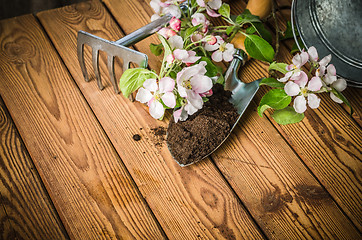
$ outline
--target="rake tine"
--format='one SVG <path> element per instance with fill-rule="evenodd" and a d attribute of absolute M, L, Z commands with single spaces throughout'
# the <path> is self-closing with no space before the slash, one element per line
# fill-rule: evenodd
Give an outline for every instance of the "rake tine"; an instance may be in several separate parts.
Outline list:
<path fill-rule="evenodd" d="M 113 86 L 115 93 L 119 94 L 118 93 L 120 92 L 117 85 L 115 76 L 114 67 L 114 58 L 116 58 L 112 55 L 108 55 L 107 64 L 110 77 L 111 82 Z"/>
<path fill-rule="evenodd" d="M 95 73 L 96 78 L 99 89 L 103 90 L 103 86 L 101 80 L 99 68 L 99 51 L 98 49 L 94 47 L 92 50 L 92 62 Z"/>
<path fill-rule="evenodd" d="M 84 78 L 87 83 L 89 80 L 88 74 L 85 66 L 84 57 L 84 44 L 80 43 L 80 39 L 78 35 L 77 53 L 79 62 L 83 75 Z"/>

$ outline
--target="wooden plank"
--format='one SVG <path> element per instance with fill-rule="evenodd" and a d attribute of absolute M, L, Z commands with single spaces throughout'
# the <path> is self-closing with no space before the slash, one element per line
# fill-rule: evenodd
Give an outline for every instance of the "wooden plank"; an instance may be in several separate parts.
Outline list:
<path fill-rule="evenodd" d="M 68 239 L 67 234 L 47 193 L 27 151 L 2 100 L 0 98 L 0 137 L 1 141 L 0 156 L 0 177 L 1 181 L 0 188 L 1 208 L 2 210 L 0 219 L 1 219 L 0 225 L 5 227 L 0 232 L 0 239 Z"/>
<path fill-rule="evenodd" d="M 306 113 L 306 118 L 301 123 L 287 126 L 281 126 L 277 124 L 272 120 L 271 121 L 283 136 L 290 144 L 303 161 L 333 197 L 338 204 L 358 228 L 362 229 L 361 221 L 362 219 L 362 207 L 361 177 L 359 173 L 362 167 L 361 162 L 362 157 L 361 150 L 361 145 L 362 131 L 359 119 L 361 115 L 358 112 L 362 109 L 360 99 L 361 89 L 347 88 L 346 96 L 348 96 L 354 109 L 357 113 L 353 115 L 354 119 L 349 116 L 347 111 L 343 111 L 339 104 L 332 101 L 328 94 L 321 94 L 321 106 L 316 110 L 308 109 Z M 284 44 L 281 44 L 278 61 L 283 62 L 291 62 L 292 57 L 289 51 L 292 43 L 287 41 L 288 50 Z M 255 98 L 259 102 L 266 89 L 262 88 Z M 257 63 L 246 66 L 251 69 L 247 72 L 252 72 L 257 68 Z M 286 27 L 281 17 L 279 18 L 279 25 Z M 264 68 L 264 76 L 268 73 Z M 252 79 L 252 77 L 244 76 L 248 79 Z M 271 119 L 270 114 L 266 115 Z M 302 134 L 300 129 L 303 129 Z"/>
<path fill-rule="evenodd" d="M 75 239 L 126 238 L 162 239 L 164 236 L 148 207 L 95 117 L 73 81 L 71 77 L 37 21 L 33 16 L 29 15 L 0 22 L 1 35 L 0 40 L 0 73 L 2 77 L 0 84 L 0 92 L 17 126 L 27 148 L 39 172 L 70 237 Z"/>
<path fill-rule="evenodd" d="M 299 238 L 326 238 L 336 236 L 343 238 L 360 236 L 353 225 L 338 208 L 328 194 L 313 177 L 302 163 L 298 157 L 273 127 L 267 119 L 260 119 L 255 111 L 253 112 L 249 109 L 240 127 L 232 137 L 213 157 L 218 166 L 248 209 L 267 235 L 272 238 L 288 239 Z M 110 0 L 106 0 L 105 3 L 127 34 L 141 26 L 141 24 L 131 23 L 129 16 L 136 18 L 144 18 L 147 23 L 149 8 L 147 1 L 133 1 L 121 2 Z M 142 53 L 147 51 L 149 42 L 143 41 L 135 45 Z M 314 201 L 313 191 L 318 192 L 318 196 L 324 196 L 321 200 Z M 117 14 L 120 9 L 129 9 L 128 14 Z M 157 65 L 150 61 L 151 69 L 157 69 Z M 255 77 L 255 71 L 261 71 L 255 68 L 251 74 Z M 261 72 L 265 73 L 262 67 Z M 253 108 L 257 109 L 254 103 Z"/>
<path fill-rule="evenodd" d="M 153 128 L 166 127 L 166 122 L 158 121 L 149 116 L 145 107 L 139 103 L 132 103 L 121 95 L 114 94 L 113 89 L 108 85 L 102 92 L 98 89 L 95 81 L 85 82 L 77 62 L 76 47 L 76 32 L 81 29 L 106 39 L 114 40 L 120 38 L 122 35 L 120 30 L 99 1 L 91 1 L 68 7 L 38 14 L 40 20 L 68 68 L 121 157 L 133 177 L 141 192 L 163 228 L 167 236 L 172 239 L 193 239 L 197 238 L 214 239 L 261 239 L 262 235 L 233 192 L 213 164 L 208 160 L 186 168 L 181 168 L 172 158 L 163 139 L 151 132 Z M 107 79 L 108 72 L 105 62 L 101 61 L 99 66 L 103 77 Z M 89 51 L 85 57 L 87 66 L 91 69 Z M 141 140 L 136 142 L 131 138 L 135 134 L 141 135 Z M 124 8 L 121 13 L 127 14 L 128 9 Z M 138 20 L 134 17 L 134 24 Z"/>

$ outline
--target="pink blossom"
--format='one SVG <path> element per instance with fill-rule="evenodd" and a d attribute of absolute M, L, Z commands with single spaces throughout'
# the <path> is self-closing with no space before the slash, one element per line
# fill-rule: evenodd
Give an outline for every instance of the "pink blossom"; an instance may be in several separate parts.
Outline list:
<path fill-rule="evenodd" d="M 333 64 L 329 64 L 327 68 L 326 69 L 326 73 L 323 79 L 325 83 L 329 85 L 330 84 L 331 84 L 337 80 L 336 71 L 336 70 Z"/>
<path fill-rule="evenodd" d="M 217 13 L 214 11 L 217 10 L 221 7 L 222 3 L 222 1 L 220 0 L 196 0 L 199 6 L 204 7 L 206 10 L 208 15 L 212 17 L 218 17 L 221 15 Z"/>
<path fill-rule="evenodd" d="M 175 81 L 171 78 L 165 77 L 161 79 L 158 84 L 156 79 L 148 79 L 144 82 L 143 86 L 138 91 L 136 96 L 136 100 L 147 104 L 149 108 L 150 115 L 156 119 L 159 119 L 163 117 L 165 110 L 164 105 L 163 107 L 162 101 L 167 107 L 174 108 L 176 105 L 176 98 L 173 92 L 175 85 Z"/>
<path fill-rule="evenodd" d="M 301 81 L 297 83 L 292 81 L 290 81 L 285 84 L 284 89 L 287 95 L 292 96 L 297 96 L 294 100 L 293 106 L 296 112 L 301 113 L 303 113 L 307 108 L 307 101 L 305 98 L 309 99 L 308 100 L 308 105 L 312 108 L 316 108 L 319 106 L 320 100 L 313 92 L 318 91 L 320 90 L 322 86 L 322 82 L 320 78 L 318 77 L 313 77 L 308 83 L 307 88 L 306 85 L 307 82 Z"/>
<path fill-rule="evenodd" d="M 219 36 L 215 36 L 215 37 L 217 40 L 217 42 L 212 45 L 208 43 L 205 44 L 205 50 L 210 51 L 214 51 L 211 57 L 215 62 L 220 62 L 223 60 L 227 62 L 230 62 L 233 58 L 233 54 L 235 53 L 235 49 L 233 44 L 229 43 L 227 43 Z"/>
<path fill-rule="evenodd" d="M 181 20 L 177 18 L 173 17 L 172 18 L 170 21 L 170 26 L 173 30 L 178 31 L 180 30 L 181 26 Z"/>
<path fill-rule="evenodd" d="M 175 49 L 173 52 L 174 58 L 181 61 L 187 65 L 193 64 L 194 63 L 200 59 L 202 57 L 196 56 L 196 52 L 192 51 L 188 51 L 183 49 Z"/>
<path fill-rule="evenodd" d="M 207 19 L 205 15 L 201 13 L 196 13 L 191 16 L 192 18 L 192 24 L 193 26 L 202 25 L 202 32 L 206 33 L 209 25 L 210 25 L 210 21 L 208 20 Z"/>
<path fill-rule="evenodd" d="M 294 56 L 292 60 L 292 62 L 293 64 L 288 65 L 286 69 L 286 70 L 290 71 L 295 69 L 299 69 L 304 65 L 305 65 L 309 58 L 309 54 L 303 51 L 299 54 L 299 53 Z"/>
<path fill-rule="evenodd" d="M 187 67 L 177 73 L 177 88 L 180 96 L 186 99 L 187 104 L 185 104 L 184 109 L 190 116 L 198 110 L 202 108 L 203 104 L 203 100 L 201 94 L 207 92 L 211 89 L 213 84 L 211 79 L 205 75 L 206 71 L 206 62 L 203 61 L 198 64 L 191 66 L 192 67 Z"/>

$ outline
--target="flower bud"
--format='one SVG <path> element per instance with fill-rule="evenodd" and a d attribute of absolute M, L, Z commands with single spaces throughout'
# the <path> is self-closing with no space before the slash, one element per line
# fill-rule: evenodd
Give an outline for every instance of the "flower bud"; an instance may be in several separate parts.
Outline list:
<path fill-rule="evenodd" d="M 213 45 L 217 42 L 217 40 L 215 36 L 210 35 L 208 36 L 207 36 L 205 40 L 206 40 L 208 44 Z"/>
<path fill-rule="evenodd" d="M 170 21 L 170 26 L 173 30 L 178 31 L 180 30 L 181 26 L 181 20 L 177 18 L 173 17 L 172 18 Z"/>

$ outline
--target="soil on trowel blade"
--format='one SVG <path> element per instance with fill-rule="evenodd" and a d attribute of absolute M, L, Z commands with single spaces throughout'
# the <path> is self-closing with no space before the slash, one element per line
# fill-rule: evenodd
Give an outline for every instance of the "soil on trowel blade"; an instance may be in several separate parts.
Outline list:
<path fill-rule="evenodd" d="M 201 159 L 209 153 L 220 144 L 229 133 L 231 129 L 238 117 L 238 113 L 232 104 L 228 101 L 232 93 L 224 90 L 222 85 L 216 84 L 213 88 L 213 94 L 204 105 L 203 108 L 194 114 L 188 117 L 187 121 L 179 121 L 176 124 L 172 118 L 168 128 L 167 139 L 167 143 L 171 153 L 175 160 L 181 165 L 188 165 Z"/>

